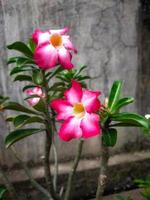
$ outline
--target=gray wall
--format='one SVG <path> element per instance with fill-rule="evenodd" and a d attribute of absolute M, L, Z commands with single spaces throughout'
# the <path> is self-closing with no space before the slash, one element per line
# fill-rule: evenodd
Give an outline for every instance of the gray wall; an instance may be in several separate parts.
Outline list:
<path fill-rule="evenodd" d="M 125 81 L 123 93 L 127 95 L 137 96 L 139 76 L 138 71 L 139 67 L 138 50 L 138 17 L 139 5 L 138 0 L 54 0 L 0 0 L 0 53 L 1 57 L 0 62 L 0 75 L 1 79 L 0 84 L 0 92 L 5 95 L 10 95 L 12 100 L 17 100 L 22 103 L 21 84 L 13 83 L 12 82 L 9 77 L 9 70 L 6 64 L 7 58 L 15 54 L 14 53 L 6 50 L 6 45 L 18 40 L 26 41 L 35 28 L 47 29 L 52 28 L 58 28 L 66 26 L 70 27 L 72 39 L 76 46 L 79 52 L 77 56 L 75 56 L 74 61 L 78 67 L 82 64 L 88 65 L 87 72 L 92 78 L 88 85 L 94 89 L 101 90 L 103 94 L 101 99 L 108 95 L 108 91 L 114 79 L 122 79 Z M 41 162 L 40 161 L 43 151 L 43 136 L 39 135 L 30 137 L 19 143 L 16 146 L 25 161 Z M 4 120 L 4 116 L 1 116 L 0 121 L 1 128 L 0 139 L 0 160 L 10 166 L 11 166 L 16 162 L 9 151 L 5 151 L 3 139 L 7 133 L 7 129 Z M 129 129 L 130 130 L 120 130 L 119 139 L 116 149 L 116 151 L 120 151 L 126 143 L 136 141 L 139 137 L 139 135 Z M 58 141 L 59 155 L 62 159 L 75 152 L 76 142 L 64 143 Z M 87 155 L 93 155 L 98 153 L 99 149 L 99 141 L 97 137 L 86 141 L 84 152 Z M 132 110 L 137 111 L 137 102 L 129 109 Z"/>

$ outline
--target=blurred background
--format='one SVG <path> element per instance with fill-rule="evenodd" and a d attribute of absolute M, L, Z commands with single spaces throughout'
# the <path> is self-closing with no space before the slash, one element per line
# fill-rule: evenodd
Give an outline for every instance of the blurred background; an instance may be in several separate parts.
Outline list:
<path fill-rule="evenodd" d="M 54 0 L 0 0 L 0 93 L 5 96 L 10 96 L 12 100 L 23 103 L 23 98 L 21 90 L 23 85 L 22 83 L 13 83 L 9 76 L 9 71 L 11 67 L 6 64 L 7 60 L 10 56 L 15 55 L 15 52 L 11 52 L 7 50 L 6 45 L 20 40 L 26 42 L 36 28 L 39 28 L 44 30 L 62 28 L 66 26 L 70 28 L 70 34 L 73 42 L 78 50 L 78 54 L 75 56 L 73 61 L 78 67 L 84 64 L 88 66 L 86 73 L 92 78 L 88 83 L 90 88 L 102 91 L 101 101 L 108 95 L 109 90 L 114 80 L 124 80 L 123 95 L 136 97 L 133 105 L 129 106 L 128 110 L 136 111 L 144 115 L 150 112 L 150 0 Z M 140 162 L 146 159 L 147 167 L 150 165 L 149 158 L 150 141 L 138 129 L 119 129 L 119 137 L 117 145 L 114 149 L 110 149 L 111 158 L 110 166 L 117 165 L 121 166 L 121 158 L 126 159 L 122 162 L 136 162 L 135 158 Z M 15 145 L 23 160 L 33 168 L 40 167 L 42 160 L 44 140 L 42 133 L 25 139 Z M 4 166 L 11 171 L 13 181 L 20 181 L 25 179 L 23 174 L 19 173 L 19 168 L 16 160 L 12 155 L 10 151 L 5 149 L 4 144 L 4 139 L 8 132 L 9 127 L 5 122 L 6 113 L 0 113 L 0 165 Z M 86 171 L 88 167 L 93 170 L 98 166 L 98 159 L 100 146 L 98 137 L 86 141 L 84 147 L 83 159 L 79 170 Z M 72 159 L 76 151 L 76 140 L 68 143 L 60 142 L 56 135 L 59 158 L 61 162 L 66 164 L 63 173 L 67 172 L 67 162 Z M 42 176 L 40 171 L 35 173 L 36 179 Z M 133 166 L 131 173 L 135 170 Z M 142 167 L 138 167 L 140 172 Z M 117 171 L 122 168 L 116 168 Z M 127 157 L 122 157 L 127 154 Z"/>

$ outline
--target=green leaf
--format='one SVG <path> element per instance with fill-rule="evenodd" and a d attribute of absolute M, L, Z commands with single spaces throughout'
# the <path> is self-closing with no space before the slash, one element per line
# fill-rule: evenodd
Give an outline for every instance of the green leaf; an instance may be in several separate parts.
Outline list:
<path fill-rule="evenodd" d="M 17 63 L 17 66 L 21 66 L 25 64 L 35 64 L 35 63 L 31 58 L 18 56 L 17 57 L 13 57 L 9 58 L 9 61 L 8 59 L 7 64 Z"/>
<path fill-rule="evenodd" d="M 114 114 L 110 117 L 112 121 L 116 121 L 126 123 L 132 124 L 132 123 L 139 126 L 139 127 L 143 127 L 148 129 L 149 127 L 149 125 L 148 120 L 147 120 L 142 116 L 135 113 L 124 112 L 120 113 Z"/>
<path fill-rule="evenodd" d="M 23 92 L 28 89 L 36 87 L 36 85 L 27 85 L 25 86 L 24 86 L 22 90 Z"/>
<path fill-rule="evenodd" d="M 19 115 L 15 117 L 13 121 L 15 127 L 17 127 L 22 124 L 25 123 L 23 122 L 30 118 L 30 116 L 26 115 Z"/>
<path fill-rule="evenodd" d="M 83 66 L 82 65 L 80 69 L 76 71 L 75 76 L 76 77 L 85 69 L 88 67 L 84 65 Z"/>
<path fill-rule="evenodd" d="M 111 129 L 107 129 L 103 130 L 102 137 L 102 139 L 105 145 L 108 146 L 112 147 L 116 144 L 117 140 L 117 130 L 112 128 Z"/>
<path fill-rule="evenodd" d="M 28 81 L 32 82 L 32 77 L 28 75 L 17 75 L 14 80 L 15 81 Z"/>
<path fill-rule="evenodd" d="M 108 103 L 108 107 L 110 110 L 111 111 L 112 110 L 114 106 L 117 102 L 119 98 L 122 86 L 122 81 L 114 81 L 114 82 L 111 89 L 109 96 Z"/>
<path fill-rule="evenodd" d="M 4 195 L 7 190 L 4 186 L 0 186 L 0 200 L 3 200 Z"/>
<path fill-rule="evenodd" d="M 31 114 L 38 114 L 33 110 L 31 110 L 18 103 L 14 102 L 9 102 L 4 105 L 4 109 L 18 111 Z"/>
<path fill-rule="evenodd" d="M 118 112 L 120 108 L 124 107 L 124 106 L 129 104 L 133 102 L 134 100 L 134 98 L 132 97 L 126 97 L 119 99 L 118 102 L 117 101 L 112 110 L 112 112 Z"/>
<path fill-rule="evenodd" d="M 40 99 L 38 103 L 32 107 L 34 108 L 34 109 L 38 111 L 43 113 L 44 111 L 45 113 L 45 104 L 43 100 L 44 99 Z"/>
<path fill-rule="evenodd" d="M 15 50 L 20 52 L 27 56 L 28 57 L 32 58 L 33 56 L 33 54 L 29 47 L 24 43 L 19 41 L 16 42 L 15 42 L 12 44 L 7 46 L 7 48 L 11 50 Z"/>
<path fill-rule="evenodd" d="M 41 118 L 37 116 L 33 116 L 23 115 L 19 115 L 14 119 L 14 123 L 15 127 L 19 128 L 25 125 L 33 123 L 44 123 L 44 120 Z"/>
<path fill-rule="evenodd" d="M 23 67 L 23 69 L 19 67 L 16 67 L 12 69 L 10 73 L 10 75 L 12 75 L 23 72 L 28 71 L 32 70 L 30 69 L 32 68 L 26 68 L 24 69 Z"/>
<path fill-rule="evenodd" d="M 28 44 L 27 45 L 32 52 L 34 53 L 36 46 L 37 45 L 33 42 L 32 38 L 30 38 Z"/>
<path fill-rule="evenodd" d="M 64 69 L 61 67 L 56 68 L 53 72 L 52 72 L 48 78 L 49 81 L 52 77 L 53 77 L 58 73 L 62 71 Z"/>
<path fill-rule="evenodd" d="M 33 82 L 37 85 L 42 85 L 43 83 L 43 75 L 41 70 L 36 69 L 36 70 L 33 71 L 33 75 L 32 76 Z"/>
<path fill-rule="evenodd" d="M 7 148 L 11 146 L 11 145 L 20 140 L 26 137 L 40 132 L 44 130 L 40 129 L 37 129 L 34 128 L 30 129 L 20 129 L 10 132 L 9 135 L 8 134 L 5 140 L 6 149 Z"/>

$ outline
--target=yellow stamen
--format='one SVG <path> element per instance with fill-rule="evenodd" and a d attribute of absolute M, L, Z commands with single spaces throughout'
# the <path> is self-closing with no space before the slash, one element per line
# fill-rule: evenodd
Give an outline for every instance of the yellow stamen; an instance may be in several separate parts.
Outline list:
<path fill-rule="evenodd" d="M 83 117 L 85 113 L 85 111 L 84 107 L 82 103 L 76 103 L 73 108 L 73 109 L 75 116 L 79 117 Z"/>
<path fill-rule="evenodd" d="M 50 38 L 50 42 L 54 47 L 58 47 L 62 45 L 62 36 L 60 34 L 56 33 L 54 34 L 52 34 Z"/>

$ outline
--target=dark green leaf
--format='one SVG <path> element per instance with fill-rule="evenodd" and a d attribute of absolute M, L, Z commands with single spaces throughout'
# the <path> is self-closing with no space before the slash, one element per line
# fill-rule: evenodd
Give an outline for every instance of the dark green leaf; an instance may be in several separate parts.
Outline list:
<path fill-rule="evenodd" d="M 14 125 L 18 128 L 19 126 L 19 128 L 25 125 L 33 123 L 44 123 L 43 119 L 37 116 L 30 116 L 24 115 L 21 115 L 17 116 L 14 120 Z"/>
<path fill-rule="evenodd" d="M 40 99 L 38 103 L 32 107 L 34 108 L 34 109 L 40 112 L 45 112 L 45 104 L 43 100 L 44 99 Z"/>
<path fill-rule="evenodd" d="M 76 77 L 86 68 L 88 67 L 84 65 L 84 67 L 83 65 L 80 69 L 76 71 L 75 76 Z"/>
<path fill-rule="evenodd" d="M 32 77 L 28 75 L 17 75 L 14 80 L 15 81 L 28 81 L 32 82 Z"/>
<path fill-rule="evenodd" d="M 40 98 L 39 95 L 35 94 L 34 94 L 32 95 L 31 95 L 25 98 L 24 100 L 26 100 L 34 98 Z"/>
<path fill-rule="evenodd" d="M 6 148 L 10 147 L 12 144 L 26 137 L 40 132 L 44 130 L 40 129 L 37 129 L 34 128 L 30 129 L 20 129 L 10 132 L 9 135 L 8 134 L 5 140 L 5 142 Z"/>
<path fill-rule="evenodd" d="M 4 186 L 0 186 L 0 200 L 3 200 L 4 195 L 7 190 Z"/>
<path fill-rule="evenodd" d="M 117 101 L 112 110 L 112 112 L 116 112 L 119 111 L 120 108 L 124 107 L 124 106 L 129 104 L 133 102 L 134 100 L 134 98 L 132 97 L 126 97 L 119 99 L 118 102 Z"/>
<path fill-rule="evenodd" d="M 14 102 L 9 102 L 4 105 L 4 109 L 11 110 L 19 111 L 22 112 L 32 114 L 38 114 L 33 110 L 31 110 L 18 103 Z"/>
<path fill-rule="evenodd" d="M 18 42 L 14 42 L 13 44 L 7 46 L 7 48 L 12 50 L 16 50 L 31 58 L 33 57 L 33 54 L 29 47 L 24 43 L 19 41 L 16 41 Z"/>
<path fill-rule="evenodd" d="M 49 81 L 52 77 L 53 77 L 58 73 L 62 71 L 64 69 L 61 67 L 56 68 L 53 72 L 52 72 L 48 78 Z"/>
<path fill-rule="evenodd" d="M 111 89 L 109 96 L 108 103 L 108 107 L 110 110 L 111 111 L 112 110 L 114 106 L 117 102 L 118 101 L 122 86 L 122 81 L 114 81 L 114 82 Z"/>
<path fill-rule="evenodd" d="M 28 44 L 28 46 L 33 53 L 34 53 L 36 46 L 37 45 L 33 42 L 32 38 L 30 38 Z"/>
<path fill-rule="evenodd" d="M 26 115 L 19 115 L 15 117 L 13 121 L 15 127 L 17 127 L 22 124 L 25 123 L 23 122 L 30 118 L 30 116 Z"/>
<path fill-rule="evenodd" d="M 33 75 L 32 76 L 33 82 L 37 85 L 42 85 L 43 83 L 43 75 L 41 70 L 36 69 L 36 70 L 33 71 Z"/>
<path fill-rule="evenodd" d="M 33 60 L 31 58 L 18 56 L 16 57 L 11 57 L 7 62 L 7 64 L 16 63 L 17 63 L 17 66 L 21 66 L 25 64 L 35 64 Z"/>
<path fill-rule="evenodd" d="M 116 121 L 126 123 L 132 124 L 132 123 L 141 127 L 147 128 L 148 130 L 149 126 L 148 120 L 147 120 L 142 116 L 135 113 L 122 112 L 122 113 L 113 114 L 111 117 L 112 122 L 113 121 Z"/>
<path fill-rule="evenodd" d="M 30 69 L 32 68 L 26 68 L 24 69 L 23 67 L 23 69 L 19 67 L 16 67 L 12 69 L 10 73 L 10 75 L 12 75 L 23 72 L 28 71 L 32 70 Z"/>
<path fill-rule="evenodd" d="M 23 87 L 22 91 L 24 92 L 25 90 L 36 87 L 36 85 L 25 85 L 27 86 Z"/>
<path fill-rule="evenodd" d="M 102 139 L 105 145 L 108 146 L 112 147 L 116 144 L 117 140 L 117 130 L 115 129 L 110 128 L 112 129 L 107 129 L 103 130 L 102 137 Z"/>

